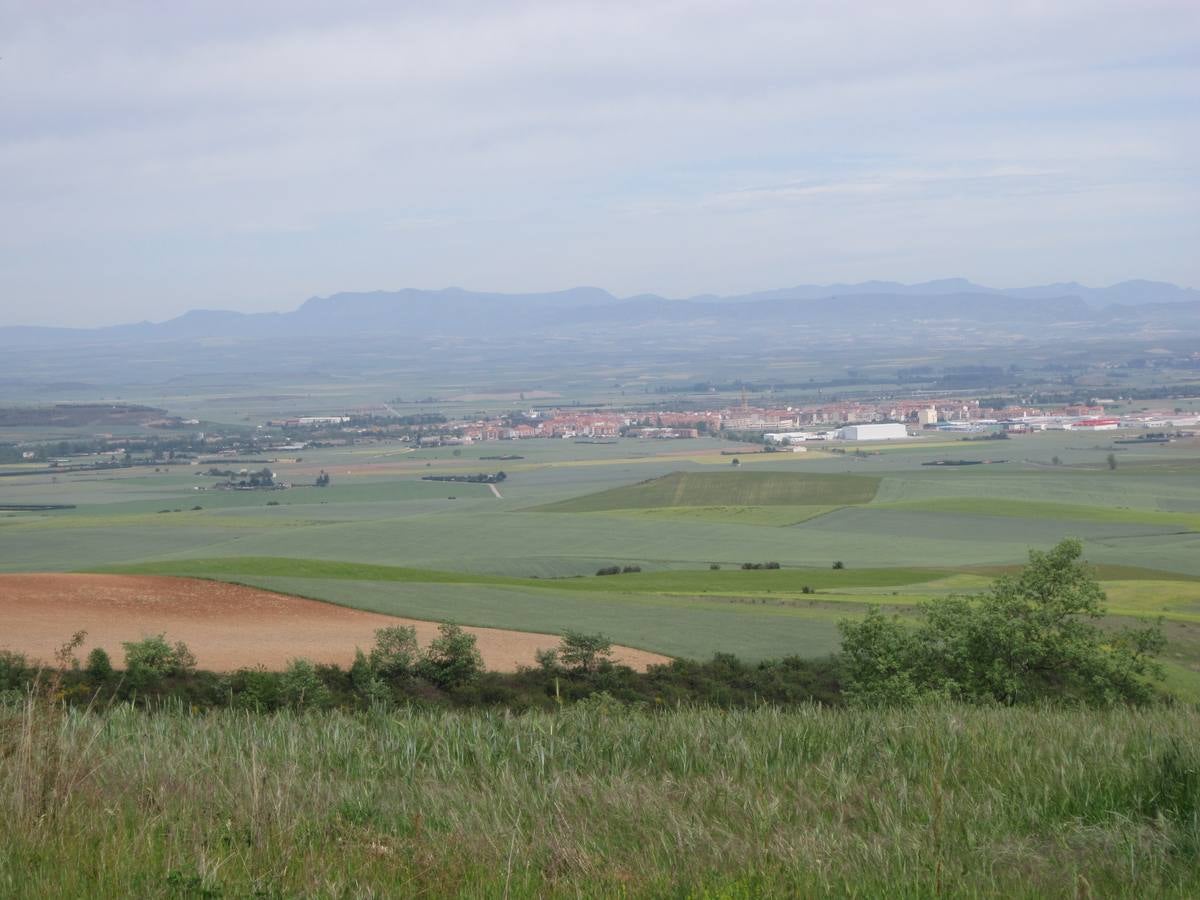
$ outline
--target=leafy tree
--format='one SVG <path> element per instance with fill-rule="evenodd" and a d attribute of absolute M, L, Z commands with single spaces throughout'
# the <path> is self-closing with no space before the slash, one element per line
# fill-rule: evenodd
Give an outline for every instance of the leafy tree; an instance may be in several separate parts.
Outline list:
<path fill-rule="evenodd" d="M 330 690 L 320 677 L 314 665 L 306 659 L 293 659 L 280 677 L 279 694 L 283 703 L 295 709 L 328 707 L 332 697 Z"/>
<path fill-rule="evenodd" d="M 833 562 L 832 569 L 837 570 L 841 570 L 845 568 L 845 564 L 842 560 L 838 560 Z"/>
<path fill-rule="evenodd" d="M 165 639 L 165 635 L 159 634 L 136 642 L 123 642 L 127 683 L 134 689 L 149 687 L 167 676 L 187 674 L 196 668 L 196 658 L 182 641 L 171 646 Z"/>
<path fill-rule="evenodd" d="M 419 650 L 415 628 L 410 626 L 392 626 L 376 630 L 376 643 L 369 656 L 369 663 L 373 671 L 386 678 L 396 678 L 406 676 L 412 673 L 418 660 Z"/>
<path fill-rule="evenodd" d="M 464 631 L 458 625 L 442 623 L 439 627 L 439 636 L 433 640 L 427 648 L 419 664 L 419 673 L 432 683 L 444 688 L 468 684 L 476 680 L 483 670 L 482 658 L 476 646 L 476 637 Z"/>
<path fill-rule="evenodd" d="M 1159 625 L 1106 632 L 1095 623 L 1105 614 L 1104 595 L 1090 568 L 1081 560 L 1082 546 L 1078 540 L 1064 540 L 1048 552 L 1030 551 L 1029 562 L 1018 575 L 1001 577 L 982 596 L 938 598 L 925 605 L 920 623 L 914 629 L 873 609 L 862 622 L 841 621 L 847 694 L 857 702 L 870 705 L 904 704 L 921 697 L 944 697 L 979 703 L 1021 704 L 1051 697 L 1101 706 L 1119 701 L 1144 702 L 1154 697 L 1153 680 L 1164 675 L 1153 658 L 1166 644 Z"/>
<path fill-rule="evenodd" d="M 102 647 L 95 647 L 89 652 L 85 665 L 85 672 L 89 680 L 94 683 L 101 683 L 110 679 L 115 673 L 108 653 Z"/>
<path fill-rule="evenodd" d="M 535 659 L 540 670 L 545 674 L 558 674 L 562 669 L 556 648 L 543 648 L 535 651 Z"/>
<path fill-rule="evenodd" d="M 259 666 L 254 668 L 243 668 L 234 673 L 229 679 L 231 704 L 235 707 L 259 712 L 273 710 L 279 707 L 280 697 L 281 673 L 269 671 Z"/>
<path fill-rule="evenodd" d="M 274 485 L 274 474 L 269 467 L 265 467 L 257 472 L 250 473 L 247 483 L 251 486 L 256 487 L 269 487 Z"/>
<path fill-rule="evenodd" d="M 15 690 L 23 686 L 33 674 L 33 671 L 24 655 L 11 651 L 0 649 L 0 691 Z"/>
<path fill-rule="evenodd" d="M 612 654 L 612 641 L 600 634 L 590 635 L 573 631 L 566 631 L 563 636 L 557 654 L 563 665 L 575 673 L 595 673 L 605 662 L 611 662 Z"/>
<path fill-rule="evenodd" d="M 1106 459 L 1109 470 L 1114 470 L 1118 467 L 1118 462 L 1117 458 L 1115 454 L 1110 452 L 1107 456 Z"/>

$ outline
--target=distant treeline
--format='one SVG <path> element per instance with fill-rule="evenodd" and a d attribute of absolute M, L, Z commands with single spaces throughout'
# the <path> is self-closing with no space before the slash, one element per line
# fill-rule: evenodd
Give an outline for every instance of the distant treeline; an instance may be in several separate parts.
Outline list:
<path fill-rule="evenodd" d="M 1140 388 L 1123 386 L 1118 390 L 1121 398 L 1133 400 L 1180 399 L 1200 397 L 1200 383 L 1181 383 L 1170 385 L 1163 385 Z M 1069 405 L 1090 402 L 1090 398 L 1081 397 L 1078 393 L 1037 393 L 1031 399 L 1032 405 Z"/>
<path fill-rule="evenodd" d="M 535 666 L 512 673 L 477 671 L 464 678 L 445 678 L 454 668 L 426 671 L 418 664 L 393 671 L 365 654 L 351 668 L 300 661 L 281 673 L 249 668 L 226 674 L 197 670 L 183 645 L 165 646 L 156 670 L 142 662 L 133 669 L 115 670 L 104 655 L 54 674 L 62 683 L 57 693 L 71 705 L 102 707 L 110 701 L 132 701 L 149 709 L 181 703 L 187 708 L 212 709 L 228 707 L 269 711 L 286 708 L 367 709 L 383 705 L 439 708 L 500 707 L 516 711 L 557 708 L 602 692 L 622 702 L 657 707 L 707 705 L 725 708 L 747 708 L 765 705 L 794 706 L 808 703 L 839 704 L 843 698 L 838 664 L 834 659 L 813 660 L 796 657 L 750 664 L 730 654 L 718 654 L 706 662 L 679 659 L 639 672 L 600 656 L 562 656 L 548 650 Z M 19 655 L 0 651 L 0 693 L 18 696 L 45 675 Z M 184 659 L 171 658 L 180 649 Z M 142 644 L 162 643 L 152 638 Z"/>
<path fill-rule="evenodd" d="M 493 484 L 503 482 L 507 477 L 505 472 L 500 471 L 493 474 L 482 473 L 467 475 L 430 475 L 422 476 L 422 480 L 442 482 Z"/>
<path fill-rule="evenodd" d="M 0 504 L 0 511 L 22 511 L 27 512 L 73 509 L 77 507 L 73 504 Z"/>
<path fill-rule="evenodd" d="M 81 426 L 103 421 L 112 423 L 139 424 L 143 421 L 167 415 L 167 410 L 147 406 L 124 404 L 58 404 L 51 406 L 16 406 L 0 407 L 0 427 L 21 426 L 56 426 L 60 427 Z"/>

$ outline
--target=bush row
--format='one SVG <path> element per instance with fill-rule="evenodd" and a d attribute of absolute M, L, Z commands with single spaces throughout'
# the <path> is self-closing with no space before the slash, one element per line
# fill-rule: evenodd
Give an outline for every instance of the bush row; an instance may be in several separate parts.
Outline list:
<path fill-rule="evenodd" d="M 93 650 L 84 663 L 68 655 L 60 656 L 60 668 L 49 670 L 36 667 L 19 654 L 0 651 L 0 696 L 18 700 L 30 687 L 53 679 L 57 696 L 71 705 L 104 704 L 111 701 L 131 701 L 149 707 L 180 702 L 197 709 L 228 707 L 267 711 L 282 709 L 361 709 L 408 705 L 439 707 L 505 707 L 513 710 L 550 709 L 603 693 L 619 701 L 657 706 L 695 704 L 734 708 L 770 704 L 791 705 L 808 702 L 837 704 L 842 696 L 838 665 L 833 661 L 793 658 L 749 664 L 730 654 L 718 654 L 707 662 L 679 659 L 640 672 L 612 661 L 611 644 L 602 636 L 567 633 L 558 647 L 540 652 L 535 665 L 512 673 L 484 671 L 471 635 L 454 626 L 443 626 L 442 633 L 424 652 L 419 651 L 412 628 L 382 628 L 370 652 L 359 652 L 349 668 L 296 659 L 283 671 L 250 668 L 224 674 L 199 670 L 184 644 L 169 645 L 161 636 L 126 645 L 125 670 L 116 670 L 104 650 Z"/>

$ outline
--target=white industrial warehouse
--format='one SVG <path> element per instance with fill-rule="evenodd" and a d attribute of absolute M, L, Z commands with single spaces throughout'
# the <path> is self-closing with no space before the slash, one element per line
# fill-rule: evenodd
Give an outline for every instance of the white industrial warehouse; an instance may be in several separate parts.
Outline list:
<path fill-rule="evenodd" d="M 838 429 L 838 436 L 840 440 L 851 441 L 867 441 L 901 439 L 908 437 L 907 427 L 901 423 L 883 423 L 879 424 L 871 424 L 849 425 Z"/>

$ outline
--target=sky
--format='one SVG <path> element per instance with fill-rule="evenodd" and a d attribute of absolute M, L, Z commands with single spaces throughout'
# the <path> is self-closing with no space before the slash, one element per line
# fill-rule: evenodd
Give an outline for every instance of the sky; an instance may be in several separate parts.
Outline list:
<path fill-rule="evenodd" d="M 405 287 L 532 291 L 596 284 L 619 295 L 733 293 L 811 283 L 886 279 L 913 282 L 958 275 L 998 287 L 1076 280 L 1095 285 L 1148 277 L 1200 288 L 1200 7 L 1196 0 L 750 2 L 386 2 L 281 0 L 187 3 L 0 0 L 0 324 L 90 325 L 169 318 L 191 308 L 290 310 L 312 295 Z"/>

